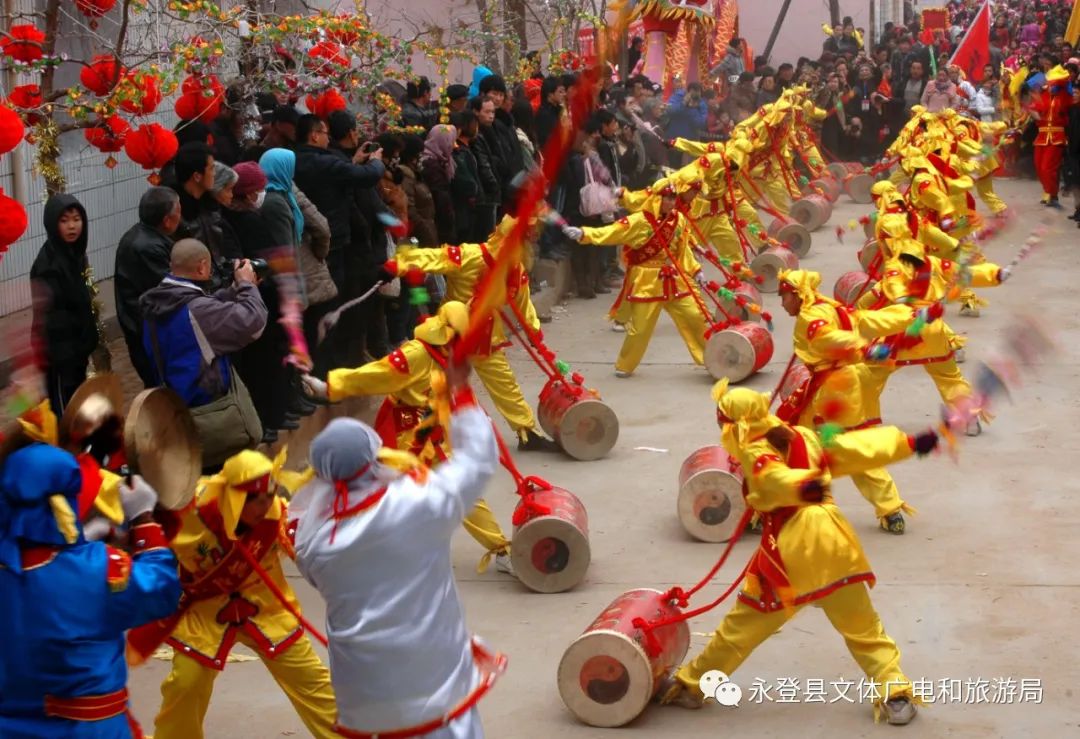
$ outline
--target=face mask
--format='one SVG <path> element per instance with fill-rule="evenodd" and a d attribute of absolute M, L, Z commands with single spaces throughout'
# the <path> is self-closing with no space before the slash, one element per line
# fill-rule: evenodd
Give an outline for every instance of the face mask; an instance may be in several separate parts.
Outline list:
<path fill-rule="evenodd" d="M 266 191 L 259 191 L 256 197 L 254 205 L 255 209 L 260 209 L 265 201 Z"/>

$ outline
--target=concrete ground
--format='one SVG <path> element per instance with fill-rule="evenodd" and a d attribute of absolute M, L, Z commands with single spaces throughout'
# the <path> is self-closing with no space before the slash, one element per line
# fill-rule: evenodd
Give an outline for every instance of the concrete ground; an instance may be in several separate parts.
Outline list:
<path fill-rule="evenodd" d="M 1077 736 L 1080 720 L 1072 690 L 1080 674 L 1073 640 L 1080 613 L 1080 549 L 1075 534 L 1080 524 L 1071 461 L 1079 453 L 1080 313 L 1076 307 L 1076 226 L 1062 214 L 1052 213 L 1056 230 L 1004 288 L 985 293 L 991 304 L 978 319 L 947 316 L 953 328 L 970 335 L 967 366 L 996 347 L 1000 331 L 1017 311 L 1038 312 L 1059 335 L 1057 352 L 1030 372 L 981 438 L 964 440 L 958 464 L 943 456 L 901 464 L 892 470 L 903 495 L 918 510 L 903 537 L 879 531 L 871 508 L 845 479 L 836 485 L 837 497 L 861 539 L 879 580 L 872 597 L 889 633 L 900 645 L 908 677 L 933 681 L 938 703 L 922 711 L 906 735 L 921 737 Z M 588 464 L 550 455 L 516 454 L 520 468 L 574 491 L 589 508 L 592 564 L 584 582 L 571 592 L 553 595 L 532 594 L 506 575 L 474 571 L 481 550 L 463 531 L 454 539 L 452 556 L 470 628 L 509 655 L 510 668 L 480 709 L 489 738 L 529 739 L 615 736 L 707 738 L 723 735 L 805 737 L 870 736 L 899 730 L 874 725 L 868 703 L 775 703 L 779 680 L 824 680 L 829 702 L 837 697 L 832 681 L 859 681 L 861 673 L 819 609 L 806 609 L 754 653 L 732 677 L 744 692 L 738 709 L 711 704 L 697 712 L 651 706 L 635 722 L 615 731 L 582 726 L 563 706 L 556 687 L 556 669 L 563 651 L 614 597 L 631 588 L 690 586 L 708 570 L 722 547 L 689 540 L 675 516 L 678 466 L 692 450 L 718 440 L 707 372 L 693 366 L 671 322 L 662 318 L 644 363 L 631 379 L 615 379 L 612 364 L 622 339 L 603 319 L 609 302 L 571 300 L 544 329 L 552 348 L 595 386 L 619 416 L 621 437 L 608 458 Z M 207 738 L 307 735 L 304 727 L 258 660 L 231 663 L 217 681 L 206 725 Z M 885 419 L 912 431 L 924 428 L 938 417 L 939 399 L 929 378 L 913 367 L 894 376 L 884 398 Z M 856 268 L 857 233 L 838 243 L 833 228 L 869 211 L 842 199 L 829 225 L 817 232 L 804 267 L 822 272 L 827 288 L 845 271 Z M 986 249 L 990 259 L 1006 263 L 1044 212 L 1033 182 L 1001 182 L 998 189 L 1020 218 Z M 150 732 L 168 662 L 154 660 L 131 674 L 135 713 Z M 745 384 L 762 391 L 772 389 L 789 358 L 791 322 L 771 294 L 765 302 L 776 318 L 776 354 L 768 366 Z M 747 536 L 698 603 L 706 603 L 725 589 L 757 545 Z M 516 498 L 508 474 L 500 473 L 485 496 L 507 528 Z M 527 398 L 536 399 L 543 376 L 518 349 L 510 354 Z M 692 621 L 691 654 L 699 651 L 726 610 L 729 604 Z M 323 621 L 323 603 L 307 584 L 295 576 L 292 581 L 313 623 Z M 1042 696 L 998 695 L 997 686 L 1037 680 Z M 773 702 L 756 702 L 750 691 L 756 678 L 773 686 Z M 962 680 L 960 694 L 950 701 L 938 690 L 939 680 Z M 995 687 L 980 695 L 980 678 Z"/>

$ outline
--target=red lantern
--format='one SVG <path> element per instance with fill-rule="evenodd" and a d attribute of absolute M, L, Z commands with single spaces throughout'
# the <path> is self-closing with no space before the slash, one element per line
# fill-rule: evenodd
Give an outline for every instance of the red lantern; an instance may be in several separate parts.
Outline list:
<path fill-rule="evenodd" d="M 343 110 L 347 108 L 347 101 L 335 89 L 331 89 L 316 97 L 308 95 L 305 102 L 309 110 L 316 115 L 324 120 L 328 118 L 331 113 L 338 110 Z"/>
<path fill-rule="evenodd" d="M 84 66 L 80 73 L 80 80 L 82 85 L 99 97 L 107 95 L 126 72 L 123 66 L 112 55 L 96 55 L 88 66 Z"/>
<path fill-rule="evenodd" d="M 124 147 L 125 151 L 130 158 L 145 169 L 156 170 L 161 168 L 175 156 L 179 146 L 178 140 L 173 132 L 157 123 L 143 125 L 128 134 Z M 153 184 L 158 184 L 160 178 L 155 170 L 147 179 Z"/>
<path fill-rule="evenodd" d="M 0 50 L 6 55 L 17 61 L 25 63 L 31 63 L 42 58 L 44 54 L 41 47 L 45 40 L 45 34 L 34 26 L 29 24 L 13 25 L 8 32 L 8 36 L 0 40 Z"/>
<path fill-rule="evenodd" d="M 43 98 L 39 86 L 32 84 L 18 86 L 13 88 L 7 102 L 12 106 L 25 111 L 39 108 L 43 103 Z M 40 120 L 40 116 L 35 113 L 24 113 L 26 122 L 30 125 L 34 125 Z"/>
<path fill-rule="evenodd" d="M 189 121 L 196 118 L 205 123 L 210 123 L 219 115 L 222 104 L 221 96 L 208 97 L 200 93 L 186 93 L 176 100 L 174 109 L 180 120 Z"/>
<path fill-rule="evenodd" d="M 215 97 L 224 93 L 224 88 L 217 76 L 212 74 L 208 75 L 192 74 L 185 78 L 181 86 L 181 93 L 186 94 L 203 93 L 212 92 Z"/>
<path fill-rule="evenodd" d="M 84 134 L 88 143 L 95 148 L 104 153 L 110 153 L 119 152 L 123 147 L 131 128 L 127 121 L 117 115 L 113 115 L 93 127 L 85 129 Z"/>
<path fill-rule="evenodd" d="M 350 58 L 337 43 L 329 41 L 320 41 L 308 50 L 308 56 L 313 62 L 313 72 L 324 75 L 336 73 L 349 66 Z"/>
<path fill-rule="evenodd" d="M 156 75 L 144 72 L 128 73 L 128 79 L 132 85 L 140 94 L 139 100 L 129 99 L 121 101 L 119 106 L 125 111 L 134 115 L 148 115 L 154 112 L 162 100 L 162 95 L 158 84 L 159 80 Z"/>
<path fill-rule="evenodd" d="M 75 0 L 76 9 L 85 16 L 90 19 L 89 23 L 90 29 L 96 29 L 98 25 L 97 19 L 108 13 L 115 5 L 116 0 Z"/>
<path fill-rule="evenodd" d="M 17 201 L 4 195 L 0 188 L 0 253 L 6 252 L 8 246 L 16 242 L 26 230 L 28 224 L 27 215 L 22 205 Z"/>
<path fill-rule="evenodd" d="M 22 120 L 16 112 L 7 106 L 0 105 L 0 154 L 5 154 L 13 150 L 23 138 L 25 130 Z"/>

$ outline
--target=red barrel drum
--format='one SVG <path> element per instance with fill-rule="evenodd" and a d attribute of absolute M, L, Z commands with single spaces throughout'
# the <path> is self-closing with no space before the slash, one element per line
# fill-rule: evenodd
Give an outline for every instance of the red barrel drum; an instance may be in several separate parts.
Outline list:
<path fill-rule="evenodd" d="M 796 360 L 792 365 L 779 390 L 778 397 L 782 404 L 791 394 L 805 383 L 811 378 L 810 370 L 800 361 Z"/>
<path fill-rule="evenodd" d="M 842 182 L 848 175 L 861 173 L 865 171 L 862 164 L 854 162 L 833 162 L 828 165 L 828 169 L 830 173 L 834 177 Z"/>
<path fill-rule="evenodd" d="M 762 278 L 762 282 L 757 287 L 761 292 L 774 293 L 778 291 L 779 285 L 778 273 L 782 269 L 799 269 L 799 259 L 793 251 L 784 247 L 769 247 L 758 253 L 750 263 L 750 267 L 754 274 Z"/>
<path fill-rule="evenodd" d="M 824 225 L 832 215 L 832 204 L 824 197 L 817 195 L 807 195 L 792 204 L 789 211 L 790 216 L 812 232 Z"/>
<path fill-rule="evenodd" d="M 842 188 L 840 181 L 831 176 L 826 176 L 811 181 L 804 191 L 804 195 L 816 194 L 820 194 L 831 202 L 835 202 L 838 198 Z"/>
<path fill-rule="evenodd" d="M 706 343 L 704 361 L 707 369 L 712 377 L 718 380 L 726 376 L 733 383 L 740 382 L 764 367 L 771 359 L 774 349 L 771 334 L 763 325 L 743 322 L 732 326 L 711 335 Z"/>
<path fill-rule="evenodd" d="M 737 525 L 745 511 L 746 503 L 742 493 L 743 477 L 740 464 L 719 445 L 713 445 L 700 448 L 687 457 L 680 468 L 677 510 L 680 522 L 689 534 L 700 541 L 716 543 L 728 541 L 736 532 Z"/>
<path fill-rule="evenodd" d="M 723 310 L 718 309 L 714 319 L 718 322 L 728 321 L 728 314 L 743 321 L 749 321 L 757 323 L 761 321 L 761 314 L 746 307 L 741 307 L 733 300 L 718 298 Z M 748 302 L 761 306 L 762 302 L 761 292 L 751 283 L 740 281 L 739 285 L 731 290 L 735 295 L 745 298 Z"/>
<path fill-rule="evenodd" d="M 511 560 L 516 577 L 527 587 L 535 592 L 548 593 L 562 592 L 576 586 L 584 577 L 591 560 L 591 551 L 588 536 L 588 519 L 585 507 L 575 495 L 562 488 L 551 486 L 547 488 L 535 487 L 522 495 L 514 514 L 515 527 L 511 547 Z"/>
<path fill-rule="evenodd" d="M 875 271 L 880 274 L 882 272 L 883 260 L 878 258 L 880 251 L 880 245 L 876 239 L 870 238 L 858 253 L 858 259 L 863 269 L 866 273 L 871 274 Z M 875 259 L 877 262 L 875 266 Z"/>
<path fill-rule="evenodd" d="M 852 271 L 844 274 L 838 279 L 834 286 L 834 298 L 845 305 L 851 305 L 860 297 L 871 289 L 875 281 L 863 271 Z"/>
<path fill-rule="evenodd" d="M 569 710 L 582 722 L 596 727 L 618 727 L 630 722 L 644 711 L 658 689 L 660 679 L 680 665 L 689 649 L 689 628 L 685 621 L 654 629 L 651 633 L 660 646 L 659 654 L 651 658 L 644 648 L 642 631 L 631 624 L 638 617 L 650 622 L 679 615 L 679 609 L 663 599 L 664 594 L 655 589 L 636 589 L 625 592 L 613 601 L 582 634 L 568 647 L 559 664 L 557 680 L 561 697 Z"/>
<path fill-rule="evenodd" d="M 571 458 L 584 461 L 600 459 L 612 449 L 618 438 L 619 430 L 618 418 L 612 409 L 600 399 L 598 394 L 579 385 L 570 385 L 564 379 L 548 382 L 540 393 L 537 416 L 541 426 Z"/>

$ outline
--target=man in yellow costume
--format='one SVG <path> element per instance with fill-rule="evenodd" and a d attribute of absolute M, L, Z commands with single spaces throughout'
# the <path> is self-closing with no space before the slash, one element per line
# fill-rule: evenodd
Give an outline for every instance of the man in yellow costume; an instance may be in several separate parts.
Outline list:
<path fill-rule="evenodd" d="M 786 422 L 810 428 L 830 423 L 844 430 L 855 430 L 880 424 L 881 418 L 868 416 L 863 405 L 863 386 L 869 379 L 862 364 L 867 342 L 855 327 L 869 333 L 878 316 L 871 313 L 855 312 L 818 292 L 821 279 L 819 273 L 801 270 L 782 270 L 779 275 L 779 291 L 785 312 L 796 318 L 794 330 L 794 354 L 810 371 L 809 379 L 788 396 L 777 410 L 776 415 Z M 872 469 L 851 474 L 853 483 L 866 500 L 873 505 L 881 528 L 893 534 L 903 534 L 906 527 L 902 511 L 913 512 L 900 497 L 896 484 L 885 469 Z M 904 306 L 896 306 L 900 317 L 914 318 L 910 309 Z"/>
<path fill-rule="evenodd" d="M 934 382 L 944 403 L 951 406 L 957 400 L 971 395 L 972 389 L 957 365 L 955 353 L 964 342 L 943 320 L 944 302 L 952 298 L 953 292 L 966 284 L 976 287 L 998 286 L 1010 276 L 1009 269 L 989 262 L 967 266 L 928 255 L 922 244 L 911 238 L 898 238 L 889 247 L 895 255 L 884 264 L 884 276 L 877 288 L 881 296 L 880 305 L 904 305 L 923 314 L 923 324 L 916 335 L 909 335 L 911 320 L 900 314 L 881 313 L 873 328 L 873 336 L 886 336 L 880 344 L 886 356 L 866 364 L 869 380 L 864 386 L 864 411 L 873 416 L 880 415 L 879 396 L 892 373 L 901 367 L 921 365 Z M 968 436 L 977 436 L 982 429 L 976 418 L 967 429 Z M 890 328 L 888 320 L 895 321 Z"/>
<path fill-rule="evenodd" d="M 966 171 L 974 181 L 974 190 L 994 216 L 1002 216 L 1006 211 L 1008 206 L 994 191 L 993 173 L 1001 166 L 997 154 L 998 142 L 1007 129 L 1007 124 L 1001 121 L 991 122 L 982 122 L 960 115 L 955 115 L 951 120 L 952 129 L 956 139 L 956 153 L 964 164 Z"/>
<path fill-rule="evenodd" d="M 611 315 L 619 314 L 623 301 L 629 304 L 625 339 L 615 364 L 616 377 L 630 377 L 644 356 L 662 308 L 670 315 L 696 364 L 703 365 L 706 322 L 706 308 L 696 282 L 702 269 L 691 251 L 692 233 L 686 217 L 677 207 L 678 189 L 691 190 L 694 183 L 665 186 L 649 208 L 630 214 L 611 225 L 603 227 L 564 227 L 564 232 L 570 239 L 591 245 L 622 245 L 627 269 L 622 287 Z"/>
<path fill-rule="evenodd" d="M 450 452 L 448 431 L 441 426 L 431 408 L 433 370 L 446 368 L 455 339 L 468 329 L 468 307 L 455 299 L 442 304 L 437 313 L 415 328 L 414 338 L 405 342 L 388 356 L 356 368 L 340 368 L 329 371 L 326 383 L 307 375 L 303 382 L 314 395 L 336 402 L 346 397 L 386 394 L 373 426 L 387 448 L 410 452 L 427 465 L 433 466 L 447 459 Z M 465 518 L 464 527 L 486 550 L 478 570 L 483 571 L 493 556 L 497 571 L 511 573 L 509 554 L 510 544 L 486 502 L 481 498 Z"/>
<path fill-rule="evenodd" d="M 737 183 L 737 173 L 746 164 L 752 146 L 743 138 L 730 139 L 726 144 L 714 142 L 695 142 L 680 138 L 673 141 L 673 147 L 696 157 L 693 161 L 667 178 L 642 191 L 635 193 L 624 192 L 621 201 L 629 210 L 640 210 L 646 198 L 654 195 L 671 181 L 703 182 L 701 196 L 694 199 L 688 215 L 693 224 L 695 235 L 712 247 L 720 257 L 738 262 L 749 259 L 752 255 L 745 255 L 743 245 L 733 226 L 731 218 L 737 211 L 738 201 L 745 199 Z"/>
<path fill-rule="evenodd" d="M 769 412 L 770 396 L 744 388 L 727 389 L 725 380 L 714 389 L 724 448 L 739 461 L 746 472 L 746 501 L 761 516 L 763 527 L 761 542 L 748 567 L 742 592 L 702 653 L 664 680 L 657 695 L 661 702 L 689 708 L 701 707 L 704 699 L 698 682 L 706 671 L 719 670 L 730 676 L 758 645 L 777 632 L 801 607 L 812 603 L 822 608 L 860 667 L 881 689 L 875 700 L 875 717 L 883 714 L 889 724 L 905 725 L 915 717 L 916 707 L 911 684 L 900 667 L 900 652 L 886 633 L 868 595 L 876 580 L 854 530 L 833 500 L 830 489 L 831 478 L 900 461 L 914 454 L 925 455 L 937 447 L 937 435 L 930 430 L 912 438 L 893 426 L 868 429 L 837 435 L 825 450 L 814 431 L 786 424 Z"/>
<path fill-rule="evenodd" d="M 286 526 L 286 504 L 278 494 L 278 480 L 290 474 L 281 472 L 284 455 L 274 462 L 259 452 L 246 450 L 228 459 L 219 474 L 202 479 L 195 504 L 175 515 L 178 532 L 170 544 L 179 561 L 182 596 L 177 614 L 128 632 L 128 658 L 135 662 L 148 658 L 163 641 L 174 649 L 172 670 L 161 686 L 162 704 L 154 723 L 156 739 L 202 739 L 203 723 L 217 675 L 223 670 L 232 647 L 238 641 L 256 652 L 293 705 L 309 732 L 316 737 L 333 737 L 336 708 L 328 670 L 315 653 L 301 621 L 299 603 L 282 570 L 282 556 L 295 556 Z"/>
<path fill-rule="evenodd" d="M 406 275 L 410 270 L 446 275 L 448 298 L 468 305 L 482 279 L 491 268 L 505 240 L 516 225 L 516 218 L 508 215 L 502 219 L 486 243 L 401 250 L 383 266 L 390 276 Z M 511 427 L 518 439 L 520 450 L 557 452 L 558 446 L 538 432 L 534 412 L 524 396 L 503 349 L 511 345 L 497 311 L 490 319 L 486 337 L 471 360 L 473 368 L 487 390 L 496 408 Z M 540 322 L 531 300 L 528 272 L 520 262 L 510 268 L 507 278 L 507 297 L 533 331 L 540 331 Z"/>

